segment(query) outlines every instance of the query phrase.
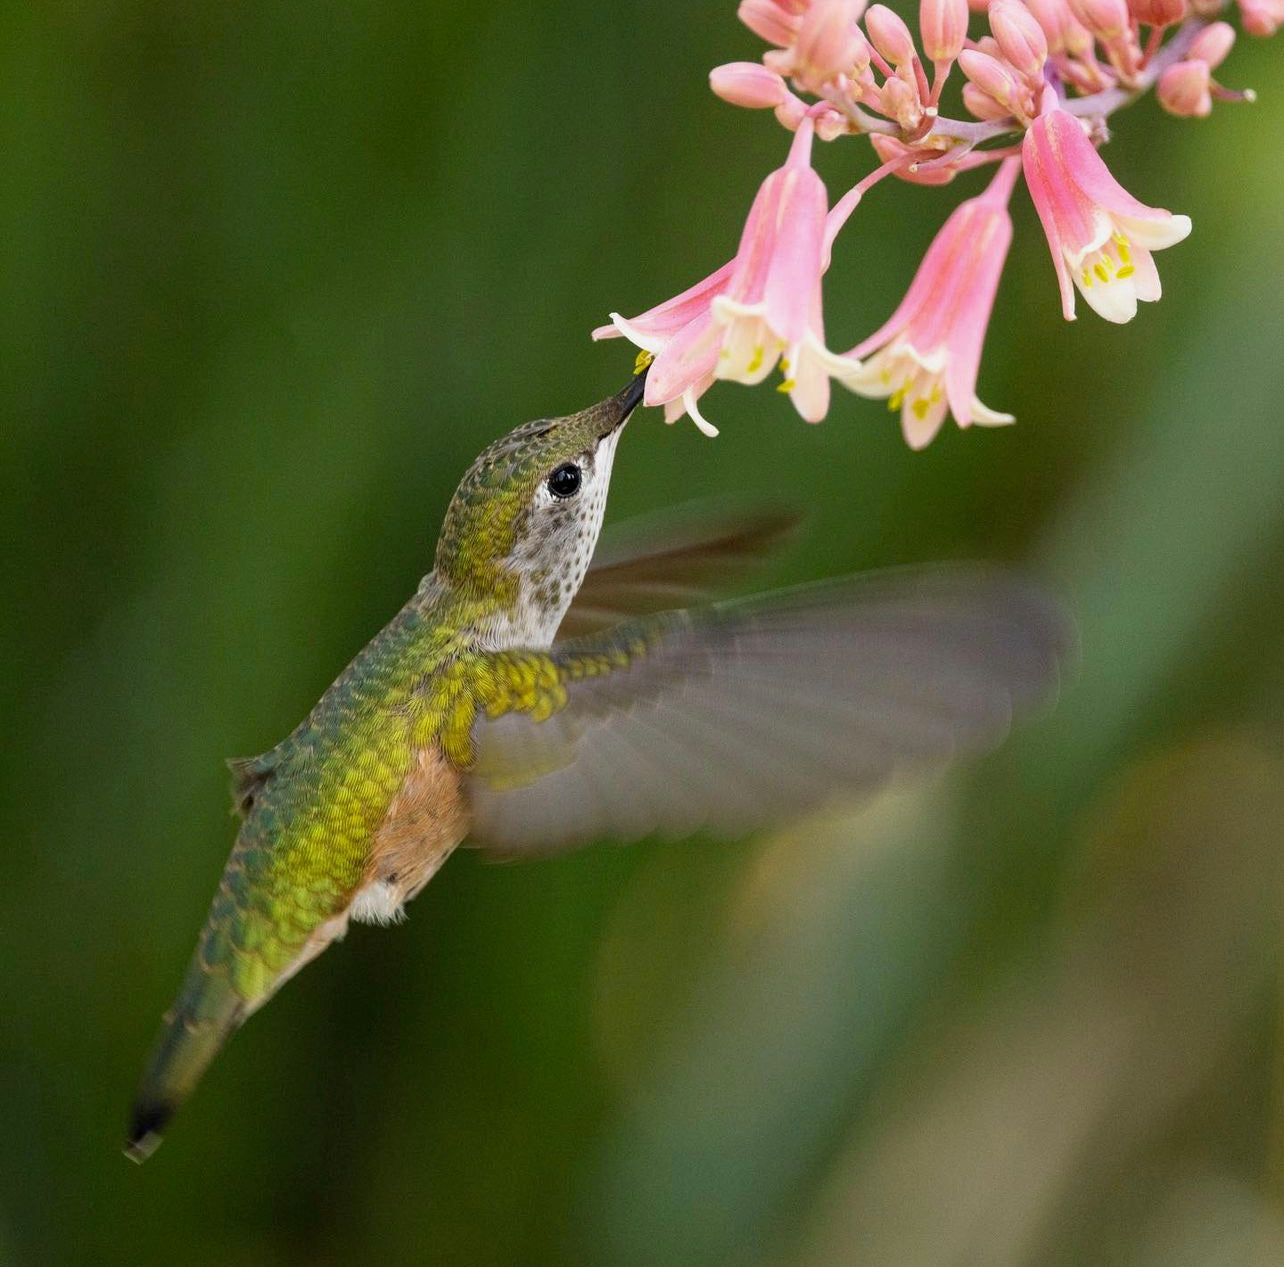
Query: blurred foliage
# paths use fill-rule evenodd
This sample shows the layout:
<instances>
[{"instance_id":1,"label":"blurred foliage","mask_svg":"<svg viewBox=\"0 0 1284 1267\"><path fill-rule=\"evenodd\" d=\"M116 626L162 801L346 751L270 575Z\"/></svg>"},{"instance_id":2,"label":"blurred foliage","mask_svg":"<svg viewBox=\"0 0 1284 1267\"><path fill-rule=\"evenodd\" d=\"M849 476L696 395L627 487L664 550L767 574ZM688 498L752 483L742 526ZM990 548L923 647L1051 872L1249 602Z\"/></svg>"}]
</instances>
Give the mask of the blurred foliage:
<instances>
[{"instance_id":1,"label":"blurred foliage","mask_svg":"<svg viewBox=\"0 0 1284 1267\"><path fill-rule=\"evenodd\" d=\"M1120 117L1109 162L1142 199L1192 214L1193 238L1159 258L1167 295L1127 328L1060 320L1051 264L1025 196L982 373L981 396L1021 418L1011 430L955 432L911 455L883 409L840 393L825 425L805 427L773 391L720 386L706 400L723 438L636 420L617 469L612 518L732 490L800 501L813 511L810 533L769 582L934 557L1019 559L1065 591L1082 620L1083 666L1055 712L951 778L736 845L646 845L503 869L456 857L394 930L357 929L240 1033L145 1170L119 1158L123 1115L158 1015L172 996L230 841L221 758L274 743L417 583L453 484L482 445L523 418L577 409L620 385L632 358L585 335L609 308L638 311L725 259L757 182L784 152L784 134L706 92L708 67L758 51L728 0L674 10L638 3L185 3L8 5L0 22L0 413L6 553L4 823L10 864L0 896L0 968L8 985L0 1028L0 1262L742 1264L1262 1264L1284 1262L1279 845L1284 814L1284 433L1280 413L1284 191L1276 156L1284 115L1277 47L1242 46L1224 73L1261 91L1260 104L1181 124L1145 104ZM841 244L829 285L831 342L845 348L889 312L957 193L887 186L870 196ZM866 169L863 147L847 143L821 155L832 193Z\"/></svg>"}]
</instances>

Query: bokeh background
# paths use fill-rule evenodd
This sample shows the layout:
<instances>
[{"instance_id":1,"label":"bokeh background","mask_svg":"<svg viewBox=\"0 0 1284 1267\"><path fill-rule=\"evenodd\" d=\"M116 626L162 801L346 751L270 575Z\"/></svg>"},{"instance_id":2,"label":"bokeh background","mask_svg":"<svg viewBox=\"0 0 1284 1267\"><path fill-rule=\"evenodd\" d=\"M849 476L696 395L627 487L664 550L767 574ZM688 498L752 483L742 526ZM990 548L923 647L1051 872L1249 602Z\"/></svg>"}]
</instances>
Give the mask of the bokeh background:
<instances>
[{"instance_id":1,"label":"bokeh background","mask_svg":"<svg viewBox=\"0 0 1284 1267\"><path fill-rule=\"evenodd\" d=\"M769 119L720 104L704 86L709 66L760 51L727 0L673 7L628 1L104 3L8 6L0 23L0 512L5 524L3 882L0 886L0 1261L17 1263L781 1265L1235 1265L1284 1263L1284 998L1280 976L1284 777L1284 329L1280 47L1245 43L1223 72L1262 98L1199 123L1170 121L1148 102L1120 117L1109 163L1144 200L1192 214L1194 235L1159 259L1167 294L1127 328L1061 321L1050 260L1025 194L982 373L982 398L1020 416L1011 430L946 433L915 456L882 406L840 393L825 425L806 427L774 391L721 386L705 400L721 439L640 416L621 446L610 518L729 492L800 502L812 512L805 535L764 584L933 558L1020 560L1066 594L1082 623L1083 667L1056 709L986 760L739 844L645 844L502 868L461 852L391 931L359 927L241 1031L145 1169L120 1158L123 1115L159 1015L172 998L231 840L222 758L271 746L417 584L455 481L481 446L521 419L581 408L624 382L632 354L585 337L607 310L647 308L727 258L756 185L788 143ZM942 192L881 186L842 238L828 288L831 344L846 348L891 311L935 229L976 176ZM833 196L868 168L868 150L850 142L820 155Z\"/></svg>"}]
</instances>

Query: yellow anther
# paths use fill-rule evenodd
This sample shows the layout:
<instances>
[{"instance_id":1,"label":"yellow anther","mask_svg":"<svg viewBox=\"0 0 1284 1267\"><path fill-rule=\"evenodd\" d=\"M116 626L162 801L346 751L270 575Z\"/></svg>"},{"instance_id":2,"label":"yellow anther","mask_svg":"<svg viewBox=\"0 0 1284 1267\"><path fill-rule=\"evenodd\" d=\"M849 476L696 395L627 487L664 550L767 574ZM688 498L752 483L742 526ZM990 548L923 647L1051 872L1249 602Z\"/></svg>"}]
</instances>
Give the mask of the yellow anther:
<instances>
[{"instance_id":1,"label":"yellow anther","mask_svg":"<svg viewBox=\"0 0 1284 1267\"><path fill-rule=\"evenodd\" d=\"M797 386L797 381L791 378L787 378L777 386L776 391L783 393L788 393L794 390Z\"/></svg>"},{"instance_id":2,"label":"yellow anther","mask_svg":"<svg viewBox=\"0 0 1284 1267\"><path fill-rule=\"evenodd\" d=\"M1085 266L1082 271L1081 275L1083 286L1087 288L1091 287L1093 280L1091 270Z\"/></svg>"},{"instance_id":3,"label":"yellow anther","mask_svg":"<svg viewBox=\"0 0 1284 1267\"><path fill-rule=\"evenodd\" d=\"M746 368L746 373L754 373L760 368L763 362L765 353L763 345L759 345L755 348L753 356Z\"/></svg>"},{"instance_id":4,"label":"yellow anther","mask_svg":"<svg viewBox=\"0 0 1284 1267\"><path fill-rule=\"evenodd\" d=\"M1116 276L1120 279L1125 279L1133 275L1136 269L1130 263L1119 269Z\"/></svg>"},{"instance_id":5,"label":"yellow anther","mask_svg":"<svg viewBox=\"0 0 1284 1267\"><path fill-rule=\"evenodd\" d=\"M1101 282L1106 282L1109 280L1109 275L1103 263L1099 262L1093 266L1093 271Z\"/></svg>"},{"instance_id":6,"label":"yellow anther","mask_svg":"<svg viewBox=\"0 0 1284 1267\"><path fill-rule=\"evenodd\" d=\"M928 399L920 397L913 401L911 407L914 414L920 421L926 418L929 408L929 403Z\"/></svg>"},{"instance_id":7,"label":"yellow anther","mask_svg":"<svg viewBox=\"0 0 1284 1267\"><path fill-rule=\"evenodd\" d=\"M639 373L653 362L654 356L651 352L645 349L640 349L635 357L634 370L634 374Z\"/></svg>"},{"instance_id":8,"label":"yellow anther","mask_svg":"<svg viewBox=\"0 0 1284 1267\"><path fill-rule=\"evenodd\" d=\"M1118 254L1121 260L1126 264L1131 264L1131 256L1129 243L1127 239L1121 236L1117 236L1117 242Z\"/></svg>"},{"instance_id":9,"label":"yellow anther","mask_svg":"<svg viewBox=\"0 0 1284 1267\"><path fill-rule=\"evenodd\" d=\"M790 368L790 363L788 359L782 357L780 361L780 366L782 374L788 376Z\"/></svg>"}]
</instances>

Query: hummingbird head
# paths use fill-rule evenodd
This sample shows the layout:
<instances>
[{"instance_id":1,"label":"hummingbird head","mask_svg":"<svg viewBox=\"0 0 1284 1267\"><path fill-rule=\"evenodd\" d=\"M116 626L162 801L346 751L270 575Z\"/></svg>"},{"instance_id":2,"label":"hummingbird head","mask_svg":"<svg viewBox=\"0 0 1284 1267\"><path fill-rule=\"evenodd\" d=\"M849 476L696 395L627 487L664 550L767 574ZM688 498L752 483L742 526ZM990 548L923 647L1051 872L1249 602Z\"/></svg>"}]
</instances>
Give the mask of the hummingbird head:
<instances>
[{"instance_id":1,"label":"hummingbird head","mask_svg":"<svg viewBox=\"0 0 1284 1267\"><path fill-rule=\"evenodd\" d=\"M488 447L467 472L449 506L437 548L435 567L438 577L457 588L496 601L495 625L505 625L510 636L537 645L550 642L587 570L602 523L615 450L625 422L642 397L645 370L616 395L577 414L525 423Z\"/></svg>"}]
</instances>

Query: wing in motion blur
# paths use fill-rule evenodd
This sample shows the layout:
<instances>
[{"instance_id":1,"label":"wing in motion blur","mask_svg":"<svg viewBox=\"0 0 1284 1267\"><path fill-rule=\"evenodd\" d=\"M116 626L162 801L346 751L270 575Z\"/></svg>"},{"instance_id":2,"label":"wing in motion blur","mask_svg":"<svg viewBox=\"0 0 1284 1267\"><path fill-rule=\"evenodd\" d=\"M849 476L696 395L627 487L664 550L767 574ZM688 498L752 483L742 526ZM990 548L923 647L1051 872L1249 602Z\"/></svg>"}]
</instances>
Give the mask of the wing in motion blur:
<instances>
[{"instance_id":1,"label":"wing in motion blur","mask_svg":"<svg viewBox=\"0 0 1284 1267\"><path fill-rule=\"evenodd\" d=\"M802 811L839 792L871 789L899 769L943 762L958 750L990 747L1003 737L1015 716L1050 698L1074 635L1061 608L1038 590L1003 573L961 568L873 574L705 608L644 617L541 651L496 653L486 712L474 725L475 762L468 779L473 845L509 856L551 852L605 838L631 840L655 833L675 837L700 829L731 836Z\"/></svg>"}]
</instances>

